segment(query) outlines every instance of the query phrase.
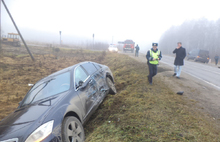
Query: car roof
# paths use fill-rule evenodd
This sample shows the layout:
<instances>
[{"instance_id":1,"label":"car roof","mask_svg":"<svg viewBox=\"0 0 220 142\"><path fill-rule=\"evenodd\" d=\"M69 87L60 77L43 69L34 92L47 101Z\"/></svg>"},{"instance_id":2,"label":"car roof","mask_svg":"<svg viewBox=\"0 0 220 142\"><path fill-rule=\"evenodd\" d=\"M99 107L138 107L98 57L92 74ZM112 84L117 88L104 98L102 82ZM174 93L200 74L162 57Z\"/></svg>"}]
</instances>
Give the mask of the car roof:
<instances>
[{"instance_id":1,"label":"car roof","mask_svg":"<svg viewBox=\"0 0 220 142\"><path fill-rule=\"evenodd\" d=\"M53 77L66 72L68 71L75 70L73 69L80 65L87 63L90 63L88 62L93 63L95 62L88 61L84 61L86 62L81 62L72 66L68 67L58 71L47 76L43 78L36 82L36 83L47 80Z\"/></svg>"}]
</instances>

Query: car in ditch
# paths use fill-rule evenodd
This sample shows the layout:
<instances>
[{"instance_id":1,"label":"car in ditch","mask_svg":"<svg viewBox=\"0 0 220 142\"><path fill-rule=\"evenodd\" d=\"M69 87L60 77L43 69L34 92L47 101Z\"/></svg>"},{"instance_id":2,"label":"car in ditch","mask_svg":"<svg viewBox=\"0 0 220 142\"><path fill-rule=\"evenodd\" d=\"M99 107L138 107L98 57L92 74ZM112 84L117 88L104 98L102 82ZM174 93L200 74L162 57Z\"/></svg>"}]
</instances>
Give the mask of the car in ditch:
<instances>
[{"instance_id":1,"label":"car in ditch","mask_svg":"<svg viewBox=\"0 0 220 142\"><path fill-rule=\"evenodd\" d=\"M82 62L54 73L40 80L35 84L33 85L24 98L19 104L18 108L8 116L1 121L0 122L0 142L81 142L85 140L85 135L83 126L90 117L102 102L107 94L116 94L116 89L114 83L114 79L111 70L107 66L92 62Z\"/></svg>"}]
</instances>

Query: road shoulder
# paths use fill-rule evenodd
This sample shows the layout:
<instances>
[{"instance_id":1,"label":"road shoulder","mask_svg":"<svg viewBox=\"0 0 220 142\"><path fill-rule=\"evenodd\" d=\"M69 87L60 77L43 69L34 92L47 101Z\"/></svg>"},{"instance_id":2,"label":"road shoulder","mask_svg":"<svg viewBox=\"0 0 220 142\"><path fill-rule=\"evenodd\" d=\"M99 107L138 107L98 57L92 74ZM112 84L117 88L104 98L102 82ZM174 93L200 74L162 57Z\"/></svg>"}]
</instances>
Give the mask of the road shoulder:
<instances>
[{"instance_id":1,"label":"road shoulder","mask_svg":"<svg viewBox=\"0 0 220 142\"><path fill-rule=\"evenodd\" d=\"M192 111L199 111L209 120L214 122L219 129L220 127L220 114L218 113L220 106L220 92L214 87L194 77L189 75L186 73L182 72L181 77L181 79L178 79L172 76L174 72L173 73L173 68L161 62L158 66L158 73L156 77L158 78L167 85L172 91L176 92L180 91L184 91L183 98L188 102L190 106ZM144 54L140 55L140 57L136 58L131 54L127 54L131 57L141 62L147 62Z\"/></svg>"}]
</instances>

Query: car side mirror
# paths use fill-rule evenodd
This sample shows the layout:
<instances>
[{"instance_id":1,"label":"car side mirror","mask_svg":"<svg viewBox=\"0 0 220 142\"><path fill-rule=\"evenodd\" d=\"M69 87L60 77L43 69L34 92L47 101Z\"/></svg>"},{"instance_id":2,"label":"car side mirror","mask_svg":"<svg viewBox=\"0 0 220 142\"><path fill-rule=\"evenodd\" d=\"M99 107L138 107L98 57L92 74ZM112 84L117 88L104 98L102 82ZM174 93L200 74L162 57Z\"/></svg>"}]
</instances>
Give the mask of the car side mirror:
<instances>
[{"instance_id":1,"label":"car side mirror","mask_svg":"<svg viewBox=\"0 0 220 142\"><path fill-rule=\"evenodd\" d=\"M28 86L33 86L35 84L30 84L29 82Z\"/></svg>"},{"instance_id":2,"label":"car side mirror","mask_svg":"<svg viewBox=\"0 0 220 142\"><path fill-rule=\"evenodd\" d=\"M80 80L78 83L78 87L82 87L84 82Z\"/></svg>"}]
</instances>

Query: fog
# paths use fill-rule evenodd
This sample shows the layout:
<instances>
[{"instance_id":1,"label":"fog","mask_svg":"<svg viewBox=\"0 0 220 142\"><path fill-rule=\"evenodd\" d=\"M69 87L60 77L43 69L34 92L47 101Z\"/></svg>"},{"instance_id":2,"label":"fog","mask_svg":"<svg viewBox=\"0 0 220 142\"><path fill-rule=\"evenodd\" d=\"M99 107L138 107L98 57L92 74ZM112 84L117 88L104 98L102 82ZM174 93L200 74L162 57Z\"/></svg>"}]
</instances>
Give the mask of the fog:
<instances>
[{"instance_id":1,"label":"fog","mask_svg":"<svg viewBox=\"0 0 220 142\"><path fill-rule=\"evenodd\" d=\"M158 42L163 34L172 26L180 26L185 21L189 21L195 19L205 18L210 21L216 21L219 17L220 10L218 6L217 1L213 0L206 1L196 0L193 1L189 0L182 1L174 0L156 0L152 1L148 0L91 0L63 0L62 2L57 0L5 0L6 3L25 40L32 41L36 41L54 44L59 44L59 31L62 31L62 44L84 45L89 42L92 42L92 34L95 33L95 42L111 43L112 39L115 44L119 41L123 41L127 39L131 39L140 46L142 53L151 48L151 42ZM9 32L16 32L6 12L2 4L2 24L3 36Z\"/></svg>"},{"instance_id":2,"label":"fog","mask_svg":"<svg viewBox=\"0 0 220 142\"><path fill-rule=\"evenodd\" d=\"M160 40L161 47L160 48L164 54L172 54L172 52L175 48L177 45L177 41L181 41L183 43L183 47L185 47L187 52L189 52L194 49L197 49L208 50L209 52L210 57L213 59L216 54L220 55L220 18L216 21L209 21L205 18L200 18L202 19L186 21L182 24L179 26L174 26L167 30L163 35Z\"/></svg>"}]
</instances>

